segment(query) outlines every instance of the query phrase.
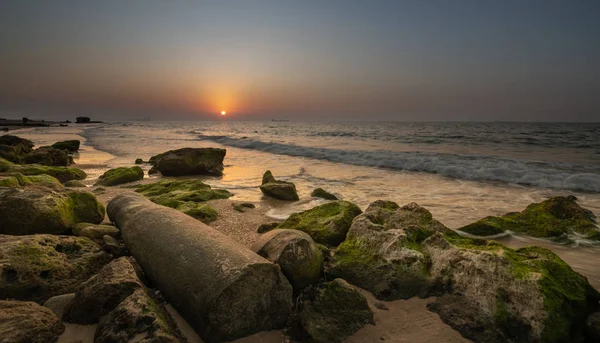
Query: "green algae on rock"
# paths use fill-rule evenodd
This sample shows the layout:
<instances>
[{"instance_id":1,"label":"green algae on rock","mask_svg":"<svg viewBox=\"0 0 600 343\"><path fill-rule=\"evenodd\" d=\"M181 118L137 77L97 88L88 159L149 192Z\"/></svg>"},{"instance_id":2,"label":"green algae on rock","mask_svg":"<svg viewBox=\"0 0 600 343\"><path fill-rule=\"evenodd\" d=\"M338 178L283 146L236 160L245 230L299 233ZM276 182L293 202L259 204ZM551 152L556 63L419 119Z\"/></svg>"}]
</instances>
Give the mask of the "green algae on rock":
<instances>
[{"instance_id":1,"label":"green algae on rock","mask_svg":"<svg viewBox=\"0 0 600 343\"><path fill-rule=\"evenodd\" d=\"M82 181L76 180L69 180L64 183L64 186L70 188L86 188L86 185L81 182Z\"/></svg>"},{"instance_id":2,"label":"green algae on rock","mask_svg":"<svg viewBox=\"0 0 600 343\"><path fill-rule=\"evenodd\" d=\"M73 163L72 157L69 156L66 151L49 147L41 147L29 153L23 157L23 162L29 164L38 164L48 166L68 166Z\"/></svg>"},{"instance_id":3,"label":"green algae on rock","mask_svg":"<svg viewBox=\"0 0 600 343\"><path fill-rule=\"evenodd\" d=\"M149 163L153 166L149 173L151 174L158 171L165 176L203 175L210 175L221 176L223 169L223 161L227 150L215 148L181 148L183 149L171 150L154 156L150 158Z\"/></svg>"},{"instance_id":4,"label":"green algae on rock","mask_svg":"<svg viewBox=\"0 0 600 343\"><path fill-rule=\"evenodd\" d=\"M335 195L328 192L321 188L316 188L311 194L312 197L316 197L328 200L338 200L338 199Z\"/></svg>"},{"instance_id":5,"label":"green algae on rock","mask_svg":"<svg viewBox=\"0 0 600 343\"><path fill-rule=\"evenodd\" d=\"M600 240L600 230L596 223L595 217L591 211L582 208L577 204L575 196L559 197L551 198L540 203L531 204L521 212L509 213L501 217L490 216L458 229L474 236L491 236L510 231L522 233L535 237L561 239L566 238L570 235L575 234L584 238L594 240Z\"/></svg>"},{"instance_id":6,"label":"green algae on rock","mask_svg":"<svg viewBox=\"0 0 600 343\"><path fill-rule=\"evenodd\" d=\"M120 167L108 170L102 175L98 179L95 185L109 186L113 186L136 181L143 179L144 173L142 169L136 165L132 167Z\"/></svg>"},{"instance_id":7,"label":"green algae on rock","mask_svg":"<svg viewBox=\"0 0 600 343\"><path fill-rule=\"evenodd\" d=\"M44 174L28 176L18 173L6 173L2 175L0 173L0 187L23 187L32 185L36 185L48 187L53 188L62 188L63 186L58 179L48 175Z\"/></svg>"},{"instance_id":8,"label":"green algae on rock","mask_svg":"<svg viewBox=\"0 0 600 343\"><path fill-rule=\"evenodd\" d=\"M245 209L252 209L256 207L254 204L246 202L242 203L232 203L232 207L235 208L233 209L239 212L245 212Z\"/></svg>"},{"instance_id":9,"label":"green algae on rock","mask_svg":"<svg viewBox=\"0 0 600 343\"><path fill-rule=\"evenodd\" d=\"M31 164L33 165L21 165L12 163L0 157L0 172L14 172L29 176L32 175L39 175L44 174L52 176L59 180L61 182L65 182L71 180L84 180L88 175L83 171L79 169L70 167L46 166Z\"/></svg>"},{"instance_id":10,"label":"green algae on rock","mask_svg":"<svg viewBox=\"0 0 600 343\"><path fill-rule=\"evenodd\" d=\"M345 338L351 335L367 324L374 324L373 313L369 307L366 299L359 291L342 279L336 279L330 282L324 283L318 286L313 290L313 294L303 303L303 307L299 315L299 320L301 328L308 337L308 341L318 343L340 342Z\"/></svg>"},{"instance_id":11,"label":"green algae on rock","mask_svg":"<svg viewBox=\"0 0 600 343\"><path fill-rule=\"evenodd\" d=\"M12 298L20 300L32 300L38 302L42 302L53 296L73 292L79 285L97 272L102 266L110 261L110 256L102 251L101 247L85 237L61 236L42 234L23 236L0 235L0 253L3 257L0 261L0 295L4 298Z\"/></svg>"},{"instance_id":12,"label":"green algae on rock","mask_svg":"<svg viewBox=\"0 0 600 343\"><path fill-rule=\"evenodd\" d=\"M299 198L294 184L290 182L276 180L268 169L264 174L262 179L262 183L259 187L263 194L277 199L289 201L294 201L299 200Z\"/></svg>"},{"instance_id":13,"label":"green algae on rock","mask_svg":"<svg viewBox=\"0 0 600 343\"><path fill-rule=\"evenodd\" d=\"M60 234L69 233L72 226L81 222L100 223L104 218L105 210L103 205L90 193L82 191L66 190L54 190L44 187L33 186L22 188L0 188L0 234L24 235L41 233Z\"/></svg>"},{"instance_id":14,"label":"green algae on rock","mask_svg":"<svg viewBox=\"0 0 600 343\"><path fill-rule=\"evenodd\" d=\"M303 231L310 235L315 242L331 246L336 246L344 240L354 218L362 212L358 206L346 201L334 201L329 203L317 206L309 210L293 214L284 222L279 225L277 229L293 229Z\"/></svg>"},{"instance_id":15,"label":"green algae on rock","mask_svg":"<svg viewBox=\"0 0 600 343\"><path fill-rule=\"evenodd\" d=\"M29 140L25 139L12 135L4 135L0 137L0 159L5 159L11 162L16 163L22 163L25 155L33 151L34 144Z\"/></svg>"},{"instance_id":16,"label":"green algae on rock","mask_svg":"<svg viewBox=\"0 0 600 343\"><path fill-rule=\"evenodd\" d=\"M174 208L207 224L211 222L216 220L218 216L218 212L214 208L208 204L199 203L193 202L182 202Z\"/></svg>"},{"instance_id":17,"label":"green algae on rock","mask_svg":"<svg viewBox=\"0 0 600 343\"><path fill-rule=\"evenodd\" d=\"M69 151L70 152L77 152L79 149L80 145L80 141L78 140L66 140L68 141L63 141L55 143L51 146L52 148Z\"/></svg>"}]
</instances>

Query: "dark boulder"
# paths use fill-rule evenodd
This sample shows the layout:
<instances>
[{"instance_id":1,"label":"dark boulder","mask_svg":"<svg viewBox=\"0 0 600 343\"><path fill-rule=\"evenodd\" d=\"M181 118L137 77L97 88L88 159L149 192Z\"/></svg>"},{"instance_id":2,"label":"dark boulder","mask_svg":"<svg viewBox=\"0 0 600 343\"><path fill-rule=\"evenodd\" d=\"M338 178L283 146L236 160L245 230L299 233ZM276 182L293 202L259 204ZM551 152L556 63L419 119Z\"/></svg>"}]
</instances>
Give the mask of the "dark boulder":
<instances>
[{"instance_id":1,"label":"dark boulder","mask_svg":"<svg viewBox=\"0 0 600 343\"><path fill-rule=\"evenodd\" d=\"M51 310L33 302L13 301L0 300L0 341L8 343L47 343L56 342L65 328L61 321Z\"/></svg>"},{"instance_id":2,"label":"dark boulder","mask_svg":"<svg viewBox=\"0 0 600 343\"><path fill-rule=\"evenodd\" d=\"M151 157L149 163L153 166L150 173L158 171L165 176L203 175L212 175L221 176L223 169L223 161L226 154L226 149L210 148L184 148L173 150Z\"/></svg>"},{"instance_id":3,"label":"dark boulder","mask_svg":"<svg viewBox=\"0 0 600 343\"><path fill-rule=\"evenodd\" d=\"M12 135L2 135L0 138L0 157L14 163L22 163L25 155L33 151L34 144L29 140L25 139Z\"/></svg>"},{"instance_id":4,"label":"dark boulder","mask_svg":"<svg viewBox=\"0 0 600 343\"><path fill-rule=\"evenodd\" d=\"M316 197L328 200L338 200L337 196L328 192L321 188L316 188L311 194L312 197Z\"/></svg>"},{"instance_id":5,"label":"dark boulder","mask_svg":"<svg viewBox=\"0 0 600 343\"><path fill-rule=\"evenodd\" d=\"M48 166L68 166L73 163L72 159L65 150L61 150L50 147L41 147L24 156L23 161L28 164L38 164Z\"/></svg>"},{"instance_id":6,"label":"dark boulder","mask_svg":"<svg viewBox=\"0 0 600 343\"><path fill-rule=\"evenodd\" d=\"M284 181L279 181L274 178L270 171L266 171L263 176L262 183L260 187L261 192L266 195L277 199L289 201L294 201L299 200L299 198L294 184L290 182Z\"/></svg>"},{"instance_id":7,"label":"dark boulder","mask_svg":"<svg viewBox=\"0 0 600 343\"><path fill-rule=\"evenodd\" d=\"M78 140L69 140L65 141L58 142L52 145L52 147L56 149L65 150L71 152L76 152L79 150L80 146L80 141Z\"/></svg>"}]
</instances>

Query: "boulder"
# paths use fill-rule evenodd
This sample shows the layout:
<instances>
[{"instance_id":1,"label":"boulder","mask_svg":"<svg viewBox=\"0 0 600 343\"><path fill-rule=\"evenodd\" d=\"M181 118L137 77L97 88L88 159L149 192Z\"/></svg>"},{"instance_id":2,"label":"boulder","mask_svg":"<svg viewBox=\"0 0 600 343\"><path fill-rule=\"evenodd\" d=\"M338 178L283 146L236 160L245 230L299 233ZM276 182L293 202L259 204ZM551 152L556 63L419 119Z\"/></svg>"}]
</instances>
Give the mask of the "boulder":
<instances>
[{"instance_id":1,"label":"boulder","mask_svg":"<svg viewBox=\"0 0 600 343\"><path fill-rule=\"evenodd\" d=\"M295 291L298 291L313 283L317 282L321 276L323 271L323 255L315 243L309 235L303 232L296 230L281 229L271 231L261 236L252 246L252 250L270 261L279 265L283 273L291 283Z\"/></svg>"},{"instance_id":2,"label":"boulder","mask_svg":"<svg viewBox=\"0 0 600 343\"><path fill-rule=\"evenodd\" d=\"M595 217L592 212L579 206L576 202L576 197L572 196L564 197L560 196L551 198L540 203L531 204L524 211L509 213L500 217L489 216L459 229L459 230L475 236L491 236L510 231L522 233L535 237L550 238L565 240L574 235L593 240L600 240L600 230L597 225Z\"/></svg>"},{"instance_id":3,"label":"boulder","mask_svg":"<svg viewBox=\"0 0 600 343\"><path fill-rule=\"evenodd\" d=\"M69 180L64 183L64 186L70 188L86 188L87 186L80 181L78 180Z\"/></svg>"},{"instance_id":4,"label":"boulder","mask_svg":"<svg viewBox=\"0 0 600 343\"><path fill-rule=\"evenodd\" d=\"M113 310L101 319L96 330L94 340L95 343L133 342L152 343L178 343L182 341L172 323L173 321L163 306L150 297L143 290L138 289L123 301Z\"/></svg>"},{"instance_id":5,"label":"boulder","mask_svg":"<svg viewBox=\"0 0 600 343\"><path fill-rule=\"evenodd\" d=\"M18 173L5 173L0 176L0 187L23 187L27 186L36 185L43 186L51 188L63 188L63 185L55 178L51 176L45 174L28 176Z\"/></svg>"},{"instance_id":6,"label":"boulder","mask_svg":"<svg viewBox=\"0 0 600 343\"><path fill-rule=\"evenodd\" d=\"M359 207L349 202L343 201L334 201L329 203L317 206L309 210L293 214L284 222L277 227L283 229L293 229L303 231L310 235L315 242L331 246L337 246L344 240L354 218L362 212Z\"/></svg>"},{"instance_id":7,"label":"boulder","mask_svg":"<svg viewBox=\"0 0 600 343\"><path fill-rule=\"evenodd\" d=\"M102 175L98 179L95 185L109 186L113 186L136 181L143 179L144 175L143 170L137 166L132 167L122 167L111 169L107 171Z\"/></svg>"},{"instance_id":8,"label":"boulder","mask_svg":"<svg viewBox=\"0 0 600 343\"><path fill-rule=\"evenodd\" d=\"M38 164L48 166L68 166L73 163L72 158L68 155L66 151L53 148L49 147L41 147L24 156L23 161L28 164Z\"/></svg>"},{"instance_id":9,"label":"boulder","mask_svg":"<svg viewBox=\"0 0 600 343\"><path fill-rule=\"evenodd\" d=\"M313 296L304 301L299 316L300 325L305 334L310 342L321 343L340 342L345 338L351 335L367 324L374 324L373 314L368 305L366 298L352 286L342 279L337 279L323 284L315 288Z\"/></svg>"},{"instance_id":10,"label":"boulder","mask_svg":"<svg viewBox=\"0 0 600 343\"><path fill-rule=\"evenodd\" d=\"M44 301L53 296L73 292L83 282L98 271L105 264L110 260L110 256L104 252L99 246L87 238L81 237L46 235L12 236L0 234L0 295L2 299L10 298L40 302Z\"/></svg>"},{"instance_id":11,"label":"boulder","mask_svg":"<svg viewBox=\"0 0 600 343\"><path fill-rule=\"evenodd\" d=\"M586 323L587 328L586 333L586 335L587 341L592 342L600 342L600 312L596 312L588 316Z\"/></svg>"},{"instance_id":12,"label":"boulder","mask_svg":"<svg viewBox=\"0 0 600 343\"><path fill-rule=\"evenodd\" d=\"M183 148L181 149L173 150L151 157L149 163L153 166L150 173L158 171L165 176L203 175L212 175L221 176L223 169L223 161L227 150L215 148Z\"/></svg>"},{"instance_id":13,"label":"boulder","mask_svg":"<svg viewBox=\"0 0 600 343\"><path fill-rule=\"evenodd\" d=\"M125 257L121 257L104 266L99 273L83 283L78 287L74 299L66 306L63 317L66 322L81 324L92 324L97 323L100 318L113 310L124 300L137 290L143 290L144 286L137 276L134 268L130 261Z\"/></svg>"},{"instance_id":14,"label":"boulder","mask_svg":"<svg viewBox=\"0 0 600 343\"><path fill-rule=\"evenodd\" d=\"M312 197L316 197L328 200L338 200L338 198L334 195L328 192L321 188L316 188L311 194Z\"/></svg>"},{"instance_id":15,"label":"boulder","mask_svg":"<svg viewBox=\"0 0 600 343\"><path fill-rule=\"evenodd\" d=\"M268 223L260 224L256 231L258 233L264 233L272 230L276 228L280 223L278 222L272 222Z\"/></svg>"},{"instance_id":16,"label":"boulder","mask_svg":"<svg viewBox=\"0 0 600 343\"><path fill-rule=\"evenodd\" d=\"M117 237L120 233L119 229L113 226L109 225L100 225L88 223L77 223L72 229L72 233L76 236L87 237L91 239L102 239L106 235Z\"/></svg>"},{"instance_id":17,"label":"boulder","mask_svg":"<svg viewBox=\"0 0 600 343\"><path fill-rule=\"evenodd\" d=\"M254 204L246 202L243 203L232 203L232 207L235 208L233 209L239 212L245 212L245 209L252 209L257 207Z\"/></svg>"},{"instance_id":18,"label":"boulder","mask_svg":"<svg viewBox=\"0 0 600 343\"><path fill-rule=\"evenodd\" d=\"M52 145L52 148L69 151L70 152L77 152L79 149L80 145L80 141L78 140L66 140L68 141L64 141L58 142Z\"/></svg>"},{"instance_id":19,"label":"boulder","mask_svg":"<svg viewBox=\"0 0 600 343\"><path fill-rule=\"evenodd\" d=\"M99 223L104 219L105 209L92 193L72 190L53 190L48 188L31 186L24 188L0 188L0 234L23 235L42 233L59 234L69 233L72 226L79 222Z\"/></svg>"},{"instance_id":20,"label":"boulder","mask_svg":"<svg viewBox=\"0 0 600 343\"><path fill-rule=\"evenodd\" d=\"M102 237L104 250L115 257L119 257L128 255L128 252L124 244L123 244L117 240L113 237L108 235L106 235Z\"/></svg>"},{"instance_id":21,"label":"boulder","mask_svg":"<svg viewBox=\"0 0 600 343\"><path fill-rule=\"evenodd\" d=\"M135 161L136 166L137 164L141 164L145 163L141 158L137 158Z\"/></svg>"},{"instance_id":22,"label":"boulder","mask_svg":"<svg viewBox=\"0 0 600 343\"><path fill-rule=\"evenodd\" d=\"M0 157L0 172L20 173L27 176L44 174L52 176L59 180L61 182L65 182L71 180L82 180L86 178L87 174L81 170L76 168L68 167L45 166L39 165L20 165L12 163Z\"/></svg>"},{"instance_id":23,"label":"boulder","mask_svg":"<svg viewBox=\"0 0 600 343\"><path fill-rule=\"evenodd\" d=\"M284 325L292 306L292 288L277 266L219 232L176 210L155 204L139 194L125 193L117 196L108 205L109 218L121 229L122 237L129 250L149 278L167 299L196 330L207 343L231 340Z\"/></svg>"},{"instance_id":24,"label":"boulder","mask_svg":"<svg viewBox=\"0 0 600 343\"><path fill-rule=\"evenodd\" d=\"M420 247L421 242L435 232L451 232L445 226L433 218L430 212L414 203L399 208L395 203L379 201L370 205L365 212L354 219L345 240L335 252L329 271L333 276L343 278L360 287L369 290L377 297L383 299L407 299L417 295L425 295L430 283L427 270L428 260Z\"/></svg>"},{"instance_id":25,"label":"boulder","mask_svg":"<svg viewBox=\"0 0 600 343\"><path fill-rule=\"evenodd\" d=\"M170 180L166 179L158 182L137 187L136 192L140 193L148 197L152 201L158 204L176 209L206 223L213 221L217 218L218 214L210 205L203 203L206 201L216 199L224 199L233 195L225 190L214 190L208 185L199 180Z\"/></svg>"},{"instance_id":26,"label":"boulder","mask_svg":"<svg viewBox=\"0 0 600 343\"><path fill-rule=\"evenodd\" d=\"M51 297L43 303L43 306L51 310L58 318L62 318L64 311L67 306L75 297L75 293L69 293L67 294L59 295Z\"/></svg>"},{"instance_id":27,"label":"boulder","mask_svg":"<svg viewBox=\"0 0 600 343\"><path fill-rule=\"evenodd\" d=\"M294 201L299 200L299 198L294 184L290 182L282 181L275 180L270 171L266 171L263 177L262 181L262 185L259 187L263 194L277 199L290 201Z\"/></svg>"},{"instance_id":28,"label":"boulder","mask_svg":"<svg viewBox=\"0 0 600 343\"><path fill-rule=\"evenodd\" d=\"M47 343L56 342L65 328L61 321L51 310L33 302L12 301L0 300L0 341L9 343Z\"/></svg>"},{"instance_id":29,"label":"boulder","mask_svg":"<svg viewBox=\"0 0 600 343\"><path fill-rule=\"evenodd\" d=\"M16 163L21 163L25 155L33 151L34 144L30 141L13 135L2 135L0 138L0 158L5 159L11 162Z\"/></svg>"}]
</instances>

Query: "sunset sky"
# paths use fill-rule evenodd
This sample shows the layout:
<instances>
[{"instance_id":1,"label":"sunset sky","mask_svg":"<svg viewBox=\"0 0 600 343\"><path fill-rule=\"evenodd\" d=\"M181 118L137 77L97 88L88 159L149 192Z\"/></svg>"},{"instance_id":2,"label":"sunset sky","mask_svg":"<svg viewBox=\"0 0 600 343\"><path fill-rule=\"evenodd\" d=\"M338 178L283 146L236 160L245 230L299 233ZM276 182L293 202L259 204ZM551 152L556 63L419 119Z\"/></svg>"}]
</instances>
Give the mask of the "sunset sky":
<instances>
[{"instance_id":1,"label":"sunset sky","mask_svg":"<svg viewBox=\"0 0 600 343\"><path fill-rule=\"evenodd\" d=\"M99 119L112 120L150 116L154 118L217 118L224 109L230 119L267 119L271 118L353 120L463 120L600 121L600 0L439 1L355 1L349 0L303 1L193 1L189 0L135 1L46 1L4 0L0 2L0 117L61 118L89 114Z\"/></svg>"}]
</instances>

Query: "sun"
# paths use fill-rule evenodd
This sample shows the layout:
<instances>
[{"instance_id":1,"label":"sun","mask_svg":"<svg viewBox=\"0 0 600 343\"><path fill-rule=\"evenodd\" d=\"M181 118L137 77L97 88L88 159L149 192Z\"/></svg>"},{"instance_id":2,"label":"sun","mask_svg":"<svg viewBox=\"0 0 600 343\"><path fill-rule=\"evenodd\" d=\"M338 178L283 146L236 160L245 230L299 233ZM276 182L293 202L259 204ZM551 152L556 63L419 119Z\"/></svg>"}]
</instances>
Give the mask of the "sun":
<instances>
[{"instance_id":1,"label":"sun","mask_svg":"<svg viewBox=\"0 0 600 343\"><path fill-rule=\"evenodd\" d=\"M221 111L221 115L224 116L227 114L226 111Z\"/></svg>"}]
</instances>

